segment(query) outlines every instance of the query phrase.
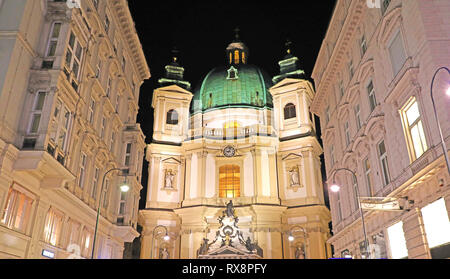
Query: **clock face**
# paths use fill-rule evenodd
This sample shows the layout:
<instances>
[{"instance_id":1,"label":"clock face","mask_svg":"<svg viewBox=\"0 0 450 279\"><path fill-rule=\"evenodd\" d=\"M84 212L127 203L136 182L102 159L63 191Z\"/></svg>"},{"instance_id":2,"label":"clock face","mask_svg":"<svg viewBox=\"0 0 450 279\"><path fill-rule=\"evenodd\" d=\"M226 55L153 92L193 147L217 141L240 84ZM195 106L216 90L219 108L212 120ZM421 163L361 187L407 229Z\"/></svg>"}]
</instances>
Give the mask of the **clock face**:
<instances>
[{"instance_id":1,"label":"clock face","mask_svg":"<svg viewBox=\"0 0 450 279\"><path fill-rule=\"evenodd\" d=\"M228 146L224 148L223 152L224 156L229 157L233 157L235 154L235 150L232 146Z\"/></svg>"}]
</instances>

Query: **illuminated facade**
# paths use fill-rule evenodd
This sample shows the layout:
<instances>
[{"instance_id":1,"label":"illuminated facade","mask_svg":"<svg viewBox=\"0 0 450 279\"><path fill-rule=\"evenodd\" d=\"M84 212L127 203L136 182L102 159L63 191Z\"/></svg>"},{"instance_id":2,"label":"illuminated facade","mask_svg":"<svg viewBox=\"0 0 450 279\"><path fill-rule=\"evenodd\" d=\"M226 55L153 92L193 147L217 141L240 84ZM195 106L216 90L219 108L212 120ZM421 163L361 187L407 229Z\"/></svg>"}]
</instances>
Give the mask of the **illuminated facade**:
<instances>
[{"instance_id":1,"label":"illuminated facade","mask_svg":"<svg viewBox=\"0 0 450 279\"><path fill-rule=\"evenodd\" d=\"M328 224L330 220L329 211L325 205L319 156L323 153L315 134L315 123L309 112L309 106L315 94L311 83L302 77L303 71L298 68L298 59L289 53L280 63L281 73L272 79L258 67L248 64L248 48L237 38L226 48L225 65L212 69L194 91L190 92L190 84L183 79L184 68L179 65L175 54L172 63L166 67L166 76L160 80L161 87L154 91L152 103L154 110L154 130L152 143L147 146L146 158L149 162L149 175L146 208L140 211L139 223L143 226L141 253L141 258L204 258L239 257L250 258L258 256L239 252L239 247L256 251L265 258L326 258L330 256L330 247L326 242L329 236ZM240 242L233 242L231 235L237 231L230 228L238 223L241 235L234 235ZM227 208L227 215L222 215L226 206L231 200L235 211ZM223 232L222 248L217 241L213 242ZM171 240L164 240L165 232L166 227ZM292 242L287 239L291 231L294 237Z\"/></svg>"},{"instance_id":2,"label":"illuminated facade","mask_svg":"<svg viewBox=\"0 0 450 279\"><path fill-rule=\"evenodd\" d=\"M81 7L71 7L64 1L36 0L1 0L0 5L0 216L0 258L91 258L97 207L102 206L94 258L122 258L125 242L130 242L139 235L136 231L142 161L145 146L143 133L136 121L140 85L150 75L126 0L81 0ZM104 185L102 180L107 169L129 167L127 182L131 187L127 194L120 194L119 185L126 178L116 171L107 176ZM105 192L101 194L103 184Z\"/></svg>"},{"instance_id":3,"label":"illuminated facade","mask_svg":"<svg viewBox=\"0 0 450 279\"><path fill-rule=\"evenodd\" d=\"M332 176L337 169L347 168L356 173L356 179L348 172L336 172L336 181L342 185L340 193L330 193L333 230L334 236L328 241L334 246L334 257L352 256L360 259L364 253L364 236L358 202L356 195L358 188L361 197L381 197L398 198L404 211L388 211L370 210L363 213L371 258L450 258L450 178L445 163L441 141L431 100L430 87L434 73L441 66L449 67L450 55L448 48L450 24L448 20L449 2L444 0L431 1L417 0L381 0L379 6L373 5L364 0L338 1L325 37L312 75L316 83L317 92L310 109L320 116L328 183L333 183ZM436 109L447 147L450 145L450 99L446 94L449 78L446 72L437 76L433 90Z\"/></svg>"}]
</instances>

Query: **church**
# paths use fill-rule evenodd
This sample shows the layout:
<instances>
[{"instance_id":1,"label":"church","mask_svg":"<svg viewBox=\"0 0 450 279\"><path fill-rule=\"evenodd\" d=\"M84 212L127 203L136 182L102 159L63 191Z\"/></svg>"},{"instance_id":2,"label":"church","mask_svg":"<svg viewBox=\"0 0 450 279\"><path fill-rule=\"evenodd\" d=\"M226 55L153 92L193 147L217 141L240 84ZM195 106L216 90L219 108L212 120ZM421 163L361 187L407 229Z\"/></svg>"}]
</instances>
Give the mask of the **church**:
<instances>
[{"instance_id":1,"label":"church","mask_svg":"<svg viewBox=\"0 0 450 279\"><path fill-rule=\"evenodd\" d=\"M153 92L152 103L154 114L154 130L151 144L147 146L146 159L149 163L146 208L140 211L139 223L143 228L141 236L141 259L243 259L323 259L331 257L331 247L326 242L330 235L328 224L331 220L329 211L324 201L320 156L323 152L316 135L315 120L309 108L315 94L313 86L304 76L304 72L299 65L299 59L293 55L288 43L285 56L280 62L280 74L272 78L262 69L249 63L249 50L236 32L235 38L226 49L225 63L209 71L195 89L191 89L191 84L183 79L184 69L178 62L178 55L174 51L171 63L165 67L166 75L159 80L160 87Z\"/></svg>"}]
</instances>

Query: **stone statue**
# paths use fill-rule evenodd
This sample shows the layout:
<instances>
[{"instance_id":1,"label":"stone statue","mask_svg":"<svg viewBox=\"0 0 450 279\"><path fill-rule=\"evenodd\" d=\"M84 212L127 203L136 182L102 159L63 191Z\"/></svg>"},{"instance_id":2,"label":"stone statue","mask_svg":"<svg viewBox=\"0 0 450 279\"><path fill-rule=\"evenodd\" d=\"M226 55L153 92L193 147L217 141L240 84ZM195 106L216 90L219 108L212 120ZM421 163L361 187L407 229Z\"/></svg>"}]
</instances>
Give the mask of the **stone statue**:
<instances>
[{"instance_id":1,"label":"stone statue","mask_svg":"<svg viewBox=\"0 0 450 279\"><path fill-rule=\"evenodd\" d=\"M295 253L295 259L305 259L305 257L304 253L303 248L299 247L297 247Z\"/></svg>"},{"instance_id":2,"label":"stone statue","mask_svg":"<svg viewBox=\"0 0 450 279\"><path fill-rule=\"evenodd\" d=\"M166 170L165 181L165 188L173 188L173 184L174 174L173 175L172 170Z\"/></svg>"},{"instance_id":3,"label":"stone statue","mask_svg":"<svg viewBox=\"0 0 450 279\"><path fill-rule=\"evenodd\" d=\"M159 258L162 259L169 259L170 257L169 253L167 249L168 248L160 248L160 253Z\"/></svg>"},{"instance_id":4,"label":"stone statue","mask_svg":"<svg viewBox=\"0 0 450 279\"><path fill-rule=\"evenodd\" d=\"M226 210L224 212L227 217L234 217L234 209L232 201L230 199L230 201L226 206Z\"/></svg>"},{"instance_id":5,"label":"stone statue","mask_svg":"<svg viewBox=\"0 0 450 279\"><path fill-rule=\"evenodd\" d=\"M290 171L289 169L290 178L290 182L291 186L298 185L300 185L299 180L299 174L298 169L297 167L293 167Z\"/></svg>"},{"instance_id":6,"label":"stone statue","mask_svg":"<svg viewBox=\"0 0 450 279\"><path fill-rule=\"evenodd\" d=\"M209 246L208 241L210 241L206 238L203 238L203 241L200 248L199 247L198 253L199 255L203 255L207 253Z\"/></svg>"}]
</instances>

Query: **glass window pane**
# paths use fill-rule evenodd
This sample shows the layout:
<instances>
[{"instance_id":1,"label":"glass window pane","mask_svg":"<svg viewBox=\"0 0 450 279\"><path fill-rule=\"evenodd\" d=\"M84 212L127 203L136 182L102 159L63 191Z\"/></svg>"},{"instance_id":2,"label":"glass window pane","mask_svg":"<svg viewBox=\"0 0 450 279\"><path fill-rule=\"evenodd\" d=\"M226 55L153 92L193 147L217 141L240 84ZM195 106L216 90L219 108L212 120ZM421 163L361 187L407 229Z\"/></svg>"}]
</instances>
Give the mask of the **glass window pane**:
<instances>
[{"instance_id":1,"label":"glass window pane","mask_svg":"<svg viewBox=\"0 0 450 279\"><path fill-rule=\"evenodd\" d=\"M393 259L397 259L404 258L408 256L408 250L406 245L406 241L404 235L403 228L403 224L402 222L398 222L392 226L387 229L389 239L389 243L391 252L391 256Z\"/></svg>"},{"instance_id":2,"label":"glass window pane","mask_svg":"<svg viewBox=\"0 0 450 279\"><path fill-rule=\"evenodd\" d=\"M417 102L416 101L407 109L406 113L407 119L409 126L410 126L420 117L420 113L419 111Z\"/></svg>"},{"instance_id":3,"label":"glass window pane","mask_svg":"<svg viewBox=\"0 0 450 279\"><path fill-rule=\"evenodd\" d=\"M445 244L450 242L450 223L444 199L442 198L428 205L421 209L427 238L429 247L432 248L440 245Z\"/></svg>"},{"instance_id":4,"label":"glass window pane","mask_svg":"<svg viewBox=\"0 0 450 279\"><path fill-rule=\"evenodd\" d=\"M51 38L57 38L59 35L60 30L61 26L61 23L56 23L53 25L53 29L52 33Z\"/></svg>"},{"instance_id":5,"label":"glass window pane","mask_svg":"<svg viewBox=\"0 0 450 279\"><path fill-rule=\"evenodd\" d=\"M41 111L43 107L45 99L45 94L47 93L43 92L39 92L37 98L37 99L34 110L39 111Z\"/></svg>"},{"instance_id":6,"label":"glass window pane","mask_svg":"<svg viewBox=\"0 0 450 279\"><path fill-rule=\"evenodd\" d=\"M33 116L32 125L30 131L32 133L37 133L38 131L41 115L42 114L34 114Z\"/></svg>"},{"instance_id":7,"label":"glass window pane","mask_svg":"<svg viewBox=\"0 0 450 279\"><path fill-rule=\"evenodd\" d=\"M69 39L69 45L72 50L74 48L75 38L74 34L72 32Z\"/></svg>"}]
</instances>

